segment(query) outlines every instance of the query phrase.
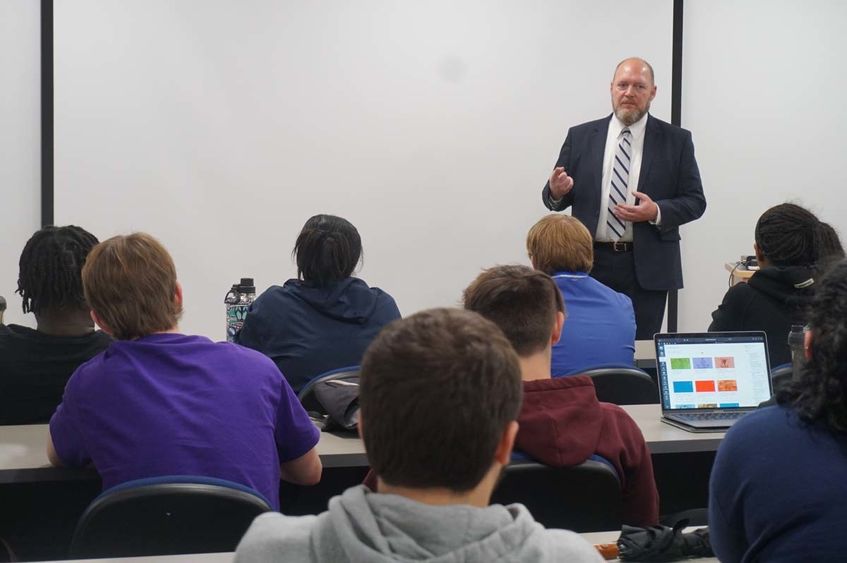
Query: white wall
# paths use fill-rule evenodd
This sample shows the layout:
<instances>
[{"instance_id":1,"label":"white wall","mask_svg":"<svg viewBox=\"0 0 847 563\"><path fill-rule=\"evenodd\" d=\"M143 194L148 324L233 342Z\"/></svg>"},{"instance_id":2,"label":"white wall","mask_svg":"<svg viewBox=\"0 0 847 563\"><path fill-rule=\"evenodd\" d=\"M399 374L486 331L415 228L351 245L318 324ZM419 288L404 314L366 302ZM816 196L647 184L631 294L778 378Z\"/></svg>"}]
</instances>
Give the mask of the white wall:
<instances>
[{"instance_id":1,"label":"white wall","mask_svg":"<svg viewBox=\"0 0 847 563\"><path fill-rule=\"evenodd\" d=\"M159 237L173 253L187 295L183 330L223 337L223 293L241 276L254 275L260 290L294 275L289 251L306 218L318 212L340 213L359 227L365 247L364 279L393 293L405 315L428 306L457 304L461 291L483 266L525 261L524 233L544 212L539 192L556 158L567 127L610 113L608 87L615 64L628 55L639 54L654 63L660 88L653 113L669 120L672 0L656 0L625 4L609 0L462 1L400 2L392 0L295 2L215 0L55 0L55 57L56 221L79 223L102 238L121 232L144 229Z\"/></svg>"},{"instance_id":2,"label":"white wall","mask_svg":"<svg viewBox=\"0 0 847 563\"><path fill-rule=\"evenodd\" d=\"M0 4L0 98L0 209L2 213L2 243L0 247L0 295L6 298L9 307L4 318L6 323L21 323L34 326L34 320L30 314L25 319L21 309L19 296L13 293L17 289L18 261L22 248L28 239L39 226L40 220L40 20L39 3L31 0L3 0Z\"/></svg>"},{"instance_id":3,"label":"white wall","mask_svg":"<svg viewBox=\"0 0 847 563\"><path fill-rule=\"evenodd\" d=\"M847 237L847 200L841 164L845 161L839 142L847 128L847 115L841 99L847 88L847 75L842 68L847 39L843 30L847 17L847 3L837 0L811 2L762 0L739 2L730 0L685 1L682 125L692 131L709 207L704 217L686 228L683 235L684 289L680 295L680 330L705 330L726 289L728 274L723 267L724 262L752 252L754 223L765 209L788 200L805 205Z\"/></svg>"}]
</instances>

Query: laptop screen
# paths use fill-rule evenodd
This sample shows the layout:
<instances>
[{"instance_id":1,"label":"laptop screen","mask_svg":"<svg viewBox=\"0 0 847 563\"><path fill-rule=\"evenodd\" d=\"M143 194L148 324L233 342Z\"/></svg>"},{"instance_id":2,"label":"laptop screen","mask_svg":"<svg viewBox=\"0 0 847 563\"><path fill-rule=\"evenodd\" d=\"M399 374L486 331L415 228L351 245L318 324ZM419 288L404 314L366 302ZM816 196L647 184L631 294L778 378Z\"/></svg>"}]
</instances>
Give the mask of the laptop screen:
<instances>
[{"instance_id":1,"label":"laptop screen","mask_svg":"<svg viewBox=\"0 0 847 563\"><path fill-rule=\"evenodd\" d=\"M655 340L658 377L663 410L706 409L754 407L771 397L771 388L766 336L764 332L725 332L721 333L696 333L656 334Z\"/></svg>"}]
</instances>

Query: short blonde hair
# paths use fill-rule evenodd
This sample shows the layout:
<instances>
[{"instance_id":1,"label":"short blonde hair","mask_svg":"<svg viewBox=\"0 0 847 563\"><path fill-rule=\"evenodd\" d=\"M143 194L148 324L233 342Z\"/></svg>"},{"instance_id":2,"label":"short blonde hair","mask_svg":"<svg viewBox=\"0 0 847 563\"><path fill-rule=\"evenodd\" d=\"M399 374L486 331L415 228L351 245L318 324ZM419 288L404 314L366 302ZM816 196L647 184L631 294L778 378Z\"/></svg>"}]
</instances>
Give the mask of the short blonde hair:
<instances>
[{"instance_id":1,"label":"short blonde hair","mask_svg":"<svg viewBox=\"0 0 847 563\"><path fill-rule=\"evenodd\" d=\"M175 266L167 250L153 237L144 233L135 233L130 235L113 237L95 246L87 257L82 273L84 293L89 306L117 339L126 340L174 329L182 312L181 305L176 299L177 281Z\"/></svg>"},{"instance_id":2,"label":"short blonde hair","mask_svg":"<svg viewBox=\"0 0 847 563\"><path fill-rule=\"evenodd\" d=\"M538 221L530 230L527 237L527 251L535 269L542 271L550 275L561 271L582 272L589 273L593 264L593 242L592 237L587 228L577 219L571 216L562 214L550 214Z\"/></svg>"}]
</instances>

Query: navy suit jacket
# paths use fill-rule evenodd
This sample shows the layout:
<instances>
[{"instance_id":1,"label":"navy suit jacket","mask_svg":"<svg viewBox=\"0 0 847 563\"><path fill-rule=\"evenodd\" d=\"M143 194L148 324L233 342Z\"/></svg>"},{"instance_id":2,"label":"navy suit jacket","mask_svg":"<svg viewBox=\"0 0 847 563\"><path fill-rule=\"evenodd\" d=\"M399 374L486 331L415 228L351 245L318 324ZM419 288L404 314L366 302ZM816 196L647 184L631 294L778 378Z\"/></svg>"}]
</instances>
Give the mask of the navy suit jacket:
<instances>
[{"instance_id":1,"label":"navy suit jacket","mask_svg":"<svg viewBox=\"0 0 847 563\"><path fill-rule=\"evenodd\" d=\"M642 288L650 290L668 290L681 288L683 284L679 243L679 226L700 217L705 210L706 204L690 132L648 115L638 189L656 202L661 211L661 226L645 222L633 223L633 247L636 279ZM574 180L573 188L556 206L550 199L549 180L542 192L543 203L551 210L560 211L572 206L572 215L581 221L594 237L600 212L602 169L610 116L570 128L556 163L556 167L562 167Z\"/></svg>"}]
</instances>

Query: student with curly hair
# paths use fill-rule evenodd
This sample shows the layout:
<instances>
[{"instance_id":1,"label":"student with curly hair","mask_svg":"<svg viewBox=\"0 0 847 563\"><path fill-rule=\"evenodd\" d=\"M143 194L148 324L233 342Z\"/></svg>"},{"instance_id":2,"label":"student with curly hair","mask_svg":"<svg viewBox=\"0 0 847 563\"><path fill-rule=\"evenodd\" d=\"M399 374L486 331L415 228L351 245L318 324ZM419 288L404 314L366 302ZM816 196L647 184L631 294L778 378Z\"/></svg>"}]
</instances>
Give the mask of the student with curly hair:
<instances>
[{"instance_id":1,"label":"student with curly hair","mask_svg":"<svg viewBox=\"0 0 847 563\"><path fill-rule=\"evenodd\" d=\"M35 314L36 329L17 325L0 326L0 424L23 424L46 423L60 402L66 382L77 367L109 346L111 338L103 332L96 331L83 292L80 272L89 252L98 242L97 237L77 226L49 226L38 231L27 242L20 257L17 293L21 295L23 312Z\"/></svg>"},{"instance_id":2,"label":"student with curly hair","mask_svg":"<svg viewBox=\"0 0 847 563\"><path fill-rule=\"evenodd\" d=\"M836 561L844 557L847 495L847 362L847 260L835 264L818 285L809 318L810 329L805 340L807 364L786 389L777 394L778 405L761 409L744 417L733 426L719 448L711 476L709 518L712 546L720 561Z\"/></svg>"},{"instance_id":3,"label":"student with curly hair","mask_svg":"<svg viewBox=\"0 0 847 563\"><path fill-rule=\"evenodd\" d=\"M712 314L712 322L707 330L716 332L724 331L764 330L767 335L771 367L792 361L786 340L792 324L805 324L806 310L813 295L822 235L821 223L813 213L795 204L785 203L769 208L756 223L754 249L760 268L746 283L737 284L728 290L720 306Z\"/></svg>"}]
</instances>

